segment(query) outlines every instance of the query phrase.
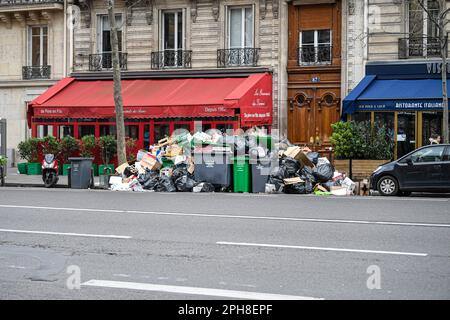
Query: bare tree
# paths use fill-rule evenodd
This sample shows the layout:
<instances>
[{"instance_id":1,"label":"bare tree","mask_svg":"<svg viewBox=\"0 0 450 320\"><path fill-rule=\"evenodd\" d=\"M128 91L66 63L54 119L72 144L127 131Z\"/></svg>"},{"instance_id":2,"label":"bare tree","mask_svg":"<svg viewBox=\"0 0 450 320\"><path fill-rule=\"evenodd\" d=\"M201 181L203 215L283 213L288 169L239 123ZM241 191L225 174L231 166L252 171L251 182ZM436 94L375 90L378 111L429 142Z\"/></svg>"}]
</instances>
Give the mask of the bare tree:
<instances>
[{"instance_id":1,"label":"bare tree","mask_svg":"<svg viewBox=\"0 0 450 320\"><path fill-rule=\"evenodd\" d=\"M119 164L127 162L125 139L125 128L124 121L123 104L121 90L121 77L120 68L119 49L116 20L114 12L114 0L106 0L107 4L110 27L110 34L112 50L112 59L114 90L114 97L116 116L117 140L117 155Z\"/></svg>"},{"instance_id":2,"label":"bare tree","mask_svg":"<svg viewBox=\"0 0 450 320\"><path fill-rule=\"evenodd\" d=\"M446 26L450 21L447 16L450 11L446 5L446 0L416 0L427 15L428 23L430 23L437 28L438 34L437 36L440 47L440 57L442 60L441 74L442 72L442 87L443 109L443 132L442 137L444 143L449 143L449 126L448 103L447 80L447 54L448 38L446 30ZM438 10L437 14L431 10L430 3L438 3Z\"/></svg>"}]
</instances>

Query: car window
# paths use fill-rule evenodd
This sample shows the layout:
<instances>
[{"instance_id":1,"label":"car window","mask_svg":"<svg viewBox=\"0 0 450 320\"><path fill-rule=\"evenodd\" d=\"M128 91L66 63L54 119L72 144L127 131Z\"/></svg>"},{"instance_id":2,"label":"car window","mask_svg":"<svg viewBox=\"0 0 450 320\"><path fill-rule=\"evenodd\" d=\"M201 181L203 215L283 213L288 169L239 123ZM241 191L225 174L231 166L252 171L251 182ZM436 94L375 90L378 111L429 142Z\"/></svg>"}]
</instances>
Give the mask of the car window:
<instances>
[{"instance_id":1,"label":"car window","mask_svg":"<svg viewBox=\"0 0 450 320\"><path fill-rule=\"evenodd\" d=\"M445 152L443 161L450 161L450 147L447 147Z\"/></svg>"},{"instance_id":2,"label":"car window","mask_svg":"<svg viewBox=\"0 0 450 320\"><path fill-rule=\"evenodd\" d=\"M417 151L413 153L410 157L413 163L434 162L438 162L443 161L443 156L445 148L444 146L438 146L436 147L431 147L422 149Z\"/></svg>"}]
</instances>

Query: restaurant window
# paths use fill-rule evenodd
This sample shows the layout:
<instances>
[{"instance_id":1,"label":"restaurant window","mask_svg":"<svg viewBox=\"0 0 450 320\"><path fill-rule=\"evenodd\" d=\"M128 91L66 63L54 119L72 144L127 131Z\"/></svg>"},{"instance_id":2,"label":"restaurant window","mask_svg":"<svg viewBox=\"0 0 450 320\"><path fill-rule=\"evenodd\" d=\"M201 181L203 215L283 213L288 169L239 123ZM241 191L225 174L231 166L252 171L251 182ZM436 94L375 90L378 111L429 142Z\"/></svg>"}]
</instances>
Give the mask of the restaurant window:
<instances>
[{"instance_id":1,"label":"restaurant window","mask_svg":"<svg viewBox=\"0 0 450 320\"><path fill-rule=\"evenodd\" d=\"M47 136L53 136L53 125L37 125L37 138L43 138Z\"/></svg>"},{"instance_id":2,"label":"restaurant window","mask_svg":"<svg viewBox=\"0 0 450 320\"><path fill-rule=\"evenodd\" d=\"M58 134L60 139L65 138L63 137L69 136L74 137L74 129L73 125L60 125L59 127Z\"/></svg>"},{"instance_id":3,"label":"restaurant window","mask_svg":"<svg viewBox=\"0 0 450 320\"><path fill-rule=\"evenodd\" d=\"M229 123L230 124L219 123L217 124L216 125L216 129L220 130L222 133L226 133L229 130L233 130L233 124Z\"/></svg>"},{"instance_id":4,"label":"restaurant window","mask_svg":"<svg viewBox=\"0 0 450 320\"><path fill-rule=\"evenodd\" d=\"M29 28L28 43L28 65L33 67L46 66L48 63L48 26L33 26Z\"/></svg>"},{"instance_id":5,"label":"restaurant window","mask_svg":"<svg viewBox=\"0 0 450 320\"><path fill-rule=\"evenodd\" d=\"M416 147L416 142L415 138L416 134L416 112L398 112L397 116L398 120L397 127L397 158L399 158L414 150Z\"/></svg>"},{"instance_id":6,"label":"restaurant window","mask_svg":"<svg viewBox=\"0 0 450 320\"><path fill-rule=\"evenodd\" d=\"M352 115L352 120L356 122L360 122L371 121L371 112L357 112Z\"/></svg>"},{"instance_id":7,"label":"restaurant window","mask_svg":"<svg viewBox=\"0 0 450 320\"><path fill-rule=\"evenodd\" d=\"M151 134L150 129L150 125L146 124L145 126L144 124L144 142L143 140L144 145L143 146L145 150L149 150L148 149L150 145L150 140Z\"/></svg>"},{"instance_id":8,"label":"restaurant window","mask_svg":"<svg viewBox=\"0 0 450 320\"><path fill-rule=\"evenodd\" d=\"M437 135L442 136L443 113L439 112L422 112L422 145L430 145L430 139L432 135Z\"/></svg>"},{"instance_id":9,"label":"restaurant window","mask_svg":"<svg viewBox=\"0 0 450 320\"><path fill-rule=\"evenodd\" d=\"M183 66L183 59L184 39L184 34L183 11L179 10L175 11L166 11L162 13L162 37L161 35L162 42L161 46L164 53L163 60L164 58L164 66L169 67L178 67Z\"/></svg>"},{"instance_id":10,"label":"restaurant window","mask_svg":"<svg viewBox=\"0 0 450 320\"><path fill-rule=\"evenodd\" d=\"M182 129L189 132L191 131L191 124L189 123L175 123L174 126L174 130Z\"/></svg>"},{"instance_id":11,"label":"restaurant window","mask_svg":"<svg viewBox=\"0 0 450 320\"><path fill-rule=\"evenodd\" d=\"M104 136L111 135L116 136L116 126L114 125L100 125L100 136Z\"/></svg>"},{"instance_id":12,"label":"restaurant window","mask_svg":"<svg viewBox=\"0 0 450 320\"><path fill-rule=\"evenodd\" d=\"M95 135L95 126L93 125L80 125L78 128L78 138L81 138L85 136L91 135Z\"/></svg>"},{"instance_id":13,"label":"restaurant window","mask_svg":"<svg viewBox=\"0 0 450 320\"><path fill-rule=\"evenodd\" d=\"M154 142L156 143L160 140L170 135L170 129L169 124L156 124L155 122L154 127Z\"/></svg>"},{"instance_id":14,"label":"restaurant window","mask_svg":"<svg viewBox=\"0 0 450 320\"><path fill-rule=\"evenodd\" d=\"M139 126L137 125L125 125L125 137L128 138L136 139L136 141L139 137Z\"/></svg>"},{"instance_id":15,"label":"restaurant window","mask_svg":"<svg viewBox=\"0 0 450 320\"><path fill-rule=\"evenodd\" d=\"M326 64L331 63L332 55L332 45L331 30L311 30L300 32L299 37L299 64Z\"/></svg>"}]
</instances>

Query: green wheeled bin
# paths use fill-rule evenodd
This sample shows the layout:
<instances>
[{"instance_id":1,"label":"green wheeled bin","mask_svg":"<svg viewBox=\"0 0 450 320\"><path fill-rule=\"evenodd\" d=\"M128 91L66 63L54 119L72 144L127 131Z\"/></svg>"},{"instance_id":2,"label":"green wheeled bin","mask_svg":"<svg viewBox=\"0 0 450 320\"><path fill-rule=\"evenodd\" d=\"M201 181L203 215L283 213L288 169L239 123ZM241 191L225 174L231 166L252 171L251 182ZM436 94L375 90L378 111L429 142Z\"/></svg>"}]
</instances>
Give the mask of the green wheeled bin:
<instances>
[{"instance_id":1,"label":"green wheeled bin","mask_svg":"<svg viewBox=\"0 0 450 320\"><path fill-rule=\"evenodd\" d=\"M249 156L237 156L232 159L233 161L233 189L235 193L242 192L246 193L251 192L251 175L249 161Z\"/></svg>"}]
</instances>

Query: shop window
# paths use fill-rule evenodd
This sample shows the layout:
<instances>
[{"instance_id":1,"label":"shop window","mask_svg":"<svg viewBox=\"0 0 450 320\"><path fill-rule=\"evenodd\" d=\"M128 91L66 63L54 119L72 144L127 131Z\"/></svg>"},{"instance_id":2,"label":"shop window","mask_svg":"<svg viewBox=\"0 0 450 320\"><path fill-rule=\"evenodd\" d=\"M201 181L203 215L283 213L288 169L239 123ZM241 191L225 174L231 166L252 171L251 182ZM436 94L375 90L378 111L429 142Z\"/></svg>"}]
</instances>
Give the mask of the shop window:
<instances>
[{"instance_id":1,"label":"shop window","mask_svg":"<svg viewBox=\"0 0 450 320\"><path fill-rule=\"evenodd\" d=\"M104 136L111 135L116 136L116 126L114 125L100 125L100 136Z\"/></svg>"},{"instance_id":2,"label":"shop window","mask_svg":"<svg viewBox=\"0 0 450 320\"><path fill-rule=\"evenodd\" d=\"M75 137L74 136L74 129L73 125L61 125L59 126L58 135L60 139L61 137L61 139L67 136Z\"/></svg>"},{"instance_id":3,"label":"shop window","mask_svg":"<svg viewBox=\"0 0 450 320\"><path fill-rule=\"evenodd\" d=\"M80 125L78 128L78 138L81 138L88 135L95 135L95 126L93 125Z\"/></svg>"},{"instance_id":4,"label":"shop window","mask_svg":"<svg viewBox=\"0 0 450 320\"><path fill-rule=\"evenodd\" d=\"M150 125L144 125L144 137L143 146L145 150L149 150L148 149L150 145Z\"/></svg>"},{"instance_id":5,"label":"shop window","mask_svg":"<svg viewBox=\"0 0 450 320\"><path fill-rule=\"evenodd\" d=\"M362 122L371 121L371 113L369 112L359 112L352 114L352 120L356 122Z\"/></svg>"},{"instance_id":6,"label":"shop window","mask_svg":"<svg viewBox=\"0 0 450 320\"><path fill-rule=\"evenodd\" d=\"M212 126L210 123L209 123L202 123L202 131L205 132L213 127Z\"/></svg>"},{"instance_id":7,"label":"shop window","mask_svg":"<svg viewBox=\"0 0 450 320\"><path fill-rule=\"evenodd\" d=\"M442 136L442 132L443 117L442 113L434 112L422 112L422 145L426 145L430 144L430 138L434 135Z\"/></svg>"},{"instance_id":8,"label":"shop window","mask_svg":"<svg viewBox=\"0 0 450 320\"><path fill-rule=\"evenodd\" d=\"M414 150L416 147L416 142L415 138L416 134L416 119L415 112L399 112L397 116L398 117L397 132L397 158L399 158Z\"/></svg>"},{"instance_id":9,"label":"shop window","mask_svg":"<svg viewBox=\"0 0 450 320\"><path fill-rule=\"evenodd\" d=\"M222 133L226 133L229 130L233 130L233 124L228 124L218 123L220 124L216 124L216 129L220 130Z\"/></svg>"},{"instance_id":10,"label":"shop window","mask_svg":"<svg viewBox=\"0 0 450 320\"><path fill-rule=\"evenodd\" d=\"M170 135L170 129L169 124L155 124L154 127L154 142L156 143L160 140Z\"/></svg>"},{"instance_id":11,"label":"shop window","mask_svg":"<svg viewBox=\"0 0 450 320\"><path fill-rule=\"evenodd\" d=\"M128 138L136 139L136 141L139 137L139 126L137 125L125 125L125 136Z\"/></svg>"},{"instance_id":12,"label":"shop window","mask_svg":"<svg viewBox=\"0 0 450 320\"><path fill-rule=\"evenodd\" d=\"M191 131L191 125L188 123L175 123L174 126L174 130L177 130L182 129L189 132Z\"/></svg>"},{"instance_id":13,"label":"shop window","mask_svg":"<svg viewBox=\"0 0 450 320\"><path fill-rule=\"evenodd\" d=\"M43 138L47 136L53 136L53 125L37 125L37 138Z\"/></svg>"}]
</instances>

